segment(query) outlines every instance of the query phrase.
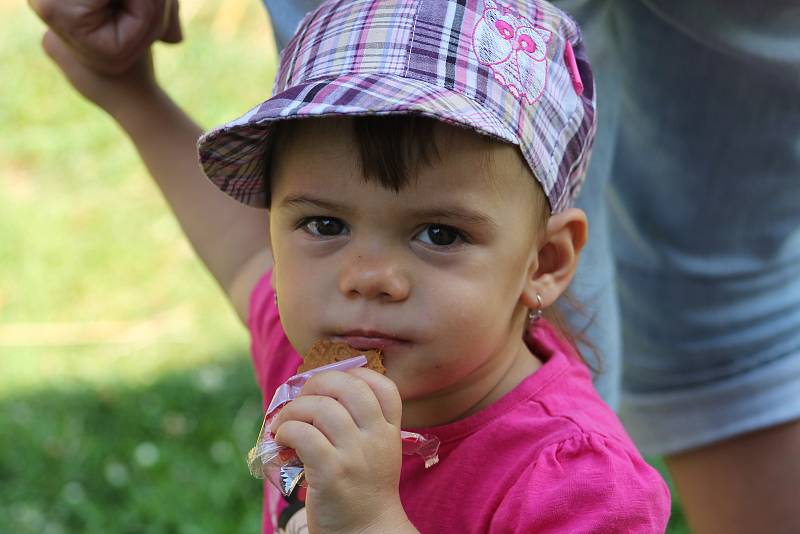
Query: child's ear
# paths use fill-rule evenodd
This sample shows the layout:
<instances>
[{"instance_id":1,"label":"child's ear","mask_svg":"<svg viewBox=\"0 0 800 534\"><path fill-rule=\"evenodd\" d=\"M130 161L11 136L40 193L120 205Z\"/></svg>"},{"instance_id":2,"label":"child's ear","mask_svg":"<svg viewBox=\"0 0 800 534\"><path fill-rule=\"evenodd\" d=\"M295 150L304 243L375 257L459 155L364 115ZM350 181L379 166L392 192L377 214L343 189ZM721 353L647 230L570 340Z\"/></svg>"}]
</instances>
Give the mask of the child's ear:
<instances>
[{"instance_id":1,"label":"child's ear","mask_svg":"<svg viewBox=\"0 0 800 534\"><path fill-rule=\"evenodd\" d=\"M546 308L553 304L569 285L575 273L580 252L586 242L588 234L588 222L584 212L576 208L571 208L551 216L547 224L545 234L538 244L538 252L530 265L528 276L521 299L524 306L535 311L540 307L537 294L541 296L541 307Z\"/></svg>"}]
</instances>

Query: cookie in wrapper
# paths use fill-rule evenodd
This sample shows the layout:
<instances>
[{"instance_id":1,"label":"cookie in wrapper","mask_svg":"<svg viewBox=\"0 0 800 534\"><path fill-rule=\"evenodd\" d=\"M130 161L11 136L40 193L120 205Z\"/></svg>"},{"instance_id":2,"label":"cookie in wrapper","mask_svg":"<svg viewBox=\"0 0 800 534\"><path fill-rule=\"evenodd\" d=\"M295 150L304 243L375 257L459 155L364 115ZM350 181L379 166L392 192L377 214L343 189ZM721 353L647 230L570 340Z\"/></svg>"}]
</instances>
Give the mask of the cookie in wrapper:
<instances>
[{"instance_id":1,"label":"cookie in wrapper","mask_svg":"<svg viewBox=\"0 0 800 534\"><path fill-rule=\"evenodd\" d=\"M304 469L302 463L294 450L278 444L269 429L271 420L283 406L298 396L303 385L314 374L331 370L345 371L353 368L371 365L374 370L385 373L380 351L359 351L344 344L327 341L321 341L312 346L303 365L298 369L298 373L290 378L277 389L265 416L256 444L248 453L247 462L252 476L261 479L266 478L286 496L290 495L298 484L304 485ZM421 456L427 469L438 462L439 439L401 430L402 449L404 455L413 454ZM315 365L322 365L305 371L302 369Z\"/></svg>"},{"instance_id":2,"label":"cookie in wrapper","mask_svg":"<svg viewBox=\"0 0 800 534\"><path fill-rule=\"evenodd\" d=\"M345 360L360 355L364 355L367 359L367 363L366 367L384 375L386 374L386 370L383 364L381 350L368 350L364 351L353 348L347 344L342 342L335 342L328 340L321 340L314 343L305 356L303 362L297 370L298 373L302 373L336 362Z\"/></svg>"}]
</instances>

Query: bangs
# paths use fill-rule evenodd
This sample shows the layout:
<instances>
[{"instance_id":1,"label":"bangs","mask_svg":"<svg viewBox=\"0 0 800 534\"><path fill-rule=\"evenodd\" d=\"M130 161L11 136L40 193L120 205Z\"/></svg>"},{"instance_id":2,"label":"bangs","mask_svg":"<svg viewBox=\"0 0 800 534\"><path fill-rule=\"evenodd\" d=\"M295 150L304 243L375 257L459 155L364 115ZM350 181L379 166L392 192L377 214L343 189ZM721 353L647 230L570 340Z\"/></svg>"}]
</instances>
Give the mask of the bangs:
<instances>
[{"instance_id":1,"label":"bangs","mask_svg":"<svg viewBox=\"0 0 800 534\"><path fill-rule=\"evenodd\" d=\"M364 181L376 183L390 190L398 192L410 183L424 165L430 167L441 161L440 143L441 137L449 133L446 129L447 125L438 120L420 115L384 115L382 116L356 116L350 121L354 143L357 151L361 173ZM271 136L276 142L271 144L265 155L266 160L263 187L267 193L268 205L270 200L270 174L273 167L272 158L275 153L281 151L275 147L284 146L292 140L300 120L289 120L275 123ZM488 137L475 133L487 147L497 142ZM488 165L489 150L483 164Z\"/></svg>"},{"instance_id":2,"label":"bangs","mask_svg":"<svg viewBox=\"0 0 800 534\"><path fill-rule=\"evenodd\" d=\"M409 184L412 177L417 175L423 165L430 167L441 160L438 142L437 127L442 123L434 119L422 116L408 115L374 116L358 117L353 120L354 139L359 152L362 173L365 181L374 181L386 188L397 192Z\"/></svg>"}]
</instances>

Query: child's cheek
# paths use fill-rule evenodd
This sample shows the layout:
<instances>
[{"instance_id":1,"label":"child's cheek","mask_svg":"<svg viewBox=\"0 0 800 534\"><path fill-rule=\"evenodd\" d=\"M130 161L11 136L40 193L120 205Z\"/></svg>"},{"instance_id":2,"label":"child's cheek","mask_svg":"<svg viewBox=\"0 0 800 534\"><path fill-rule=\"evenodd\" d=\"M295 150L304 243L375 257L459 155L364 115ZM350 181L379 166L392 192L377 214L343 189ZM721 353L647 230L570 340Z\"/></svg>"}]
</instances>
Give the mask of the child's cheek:
<instances>
[{"instance_id":1,"label":"child's cheek","mask_svg":"<svg viewBox=\"0 0 800 534\"><path fill-rule=\"evenodd\" d=\"M281 323L291 344L302 354L306 352L314 342L324 335L322 320L325 311L319 297L318 280L313 277L311 273L305 273L300 268L291 270L291 274L284 274L276 289L278 296L278 306Z\"/></svg>"},{"instance_id":2,"label":"child's cheek","mask_svg":"<svg viewBox=\"0 0 800 534\"><path fill-rule=\"evenodd\" d=\"M279 313L282 326L291 344L302 354L308 349L313 342L311 334L308 327L310 324L308 312L302 304L303 300L295 298L297 296L293 290L287 290L279 298Z\"/></svg>"}]
</instances>

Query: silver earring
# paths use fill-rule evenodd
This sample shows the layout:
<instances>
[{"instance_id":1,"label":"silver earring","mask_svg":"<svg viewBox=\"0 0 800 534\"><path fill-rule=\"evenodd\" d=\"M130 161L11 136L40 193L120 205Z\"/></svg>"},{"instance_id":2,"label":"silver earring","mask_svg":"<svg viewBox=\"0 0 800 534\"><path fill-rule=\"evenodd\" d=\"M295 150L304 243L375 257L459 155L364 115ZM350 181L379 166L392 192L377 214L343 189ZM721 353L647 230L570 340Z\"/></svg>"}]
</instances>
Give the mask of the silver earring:
<instances>
[{"instance_id":1,"label":"silver earring","mask_svg":"<svg viewBox=\"0 0 800 534\"><path fill-rule=\"evenodd\" d=\"M539 320L542 316L543 304L542 299L539 293L537 291L536 297L538 304L538 308L535 310L529 310L528 315L528 319L531 323Z\"/></svg>"}]
</instances>

